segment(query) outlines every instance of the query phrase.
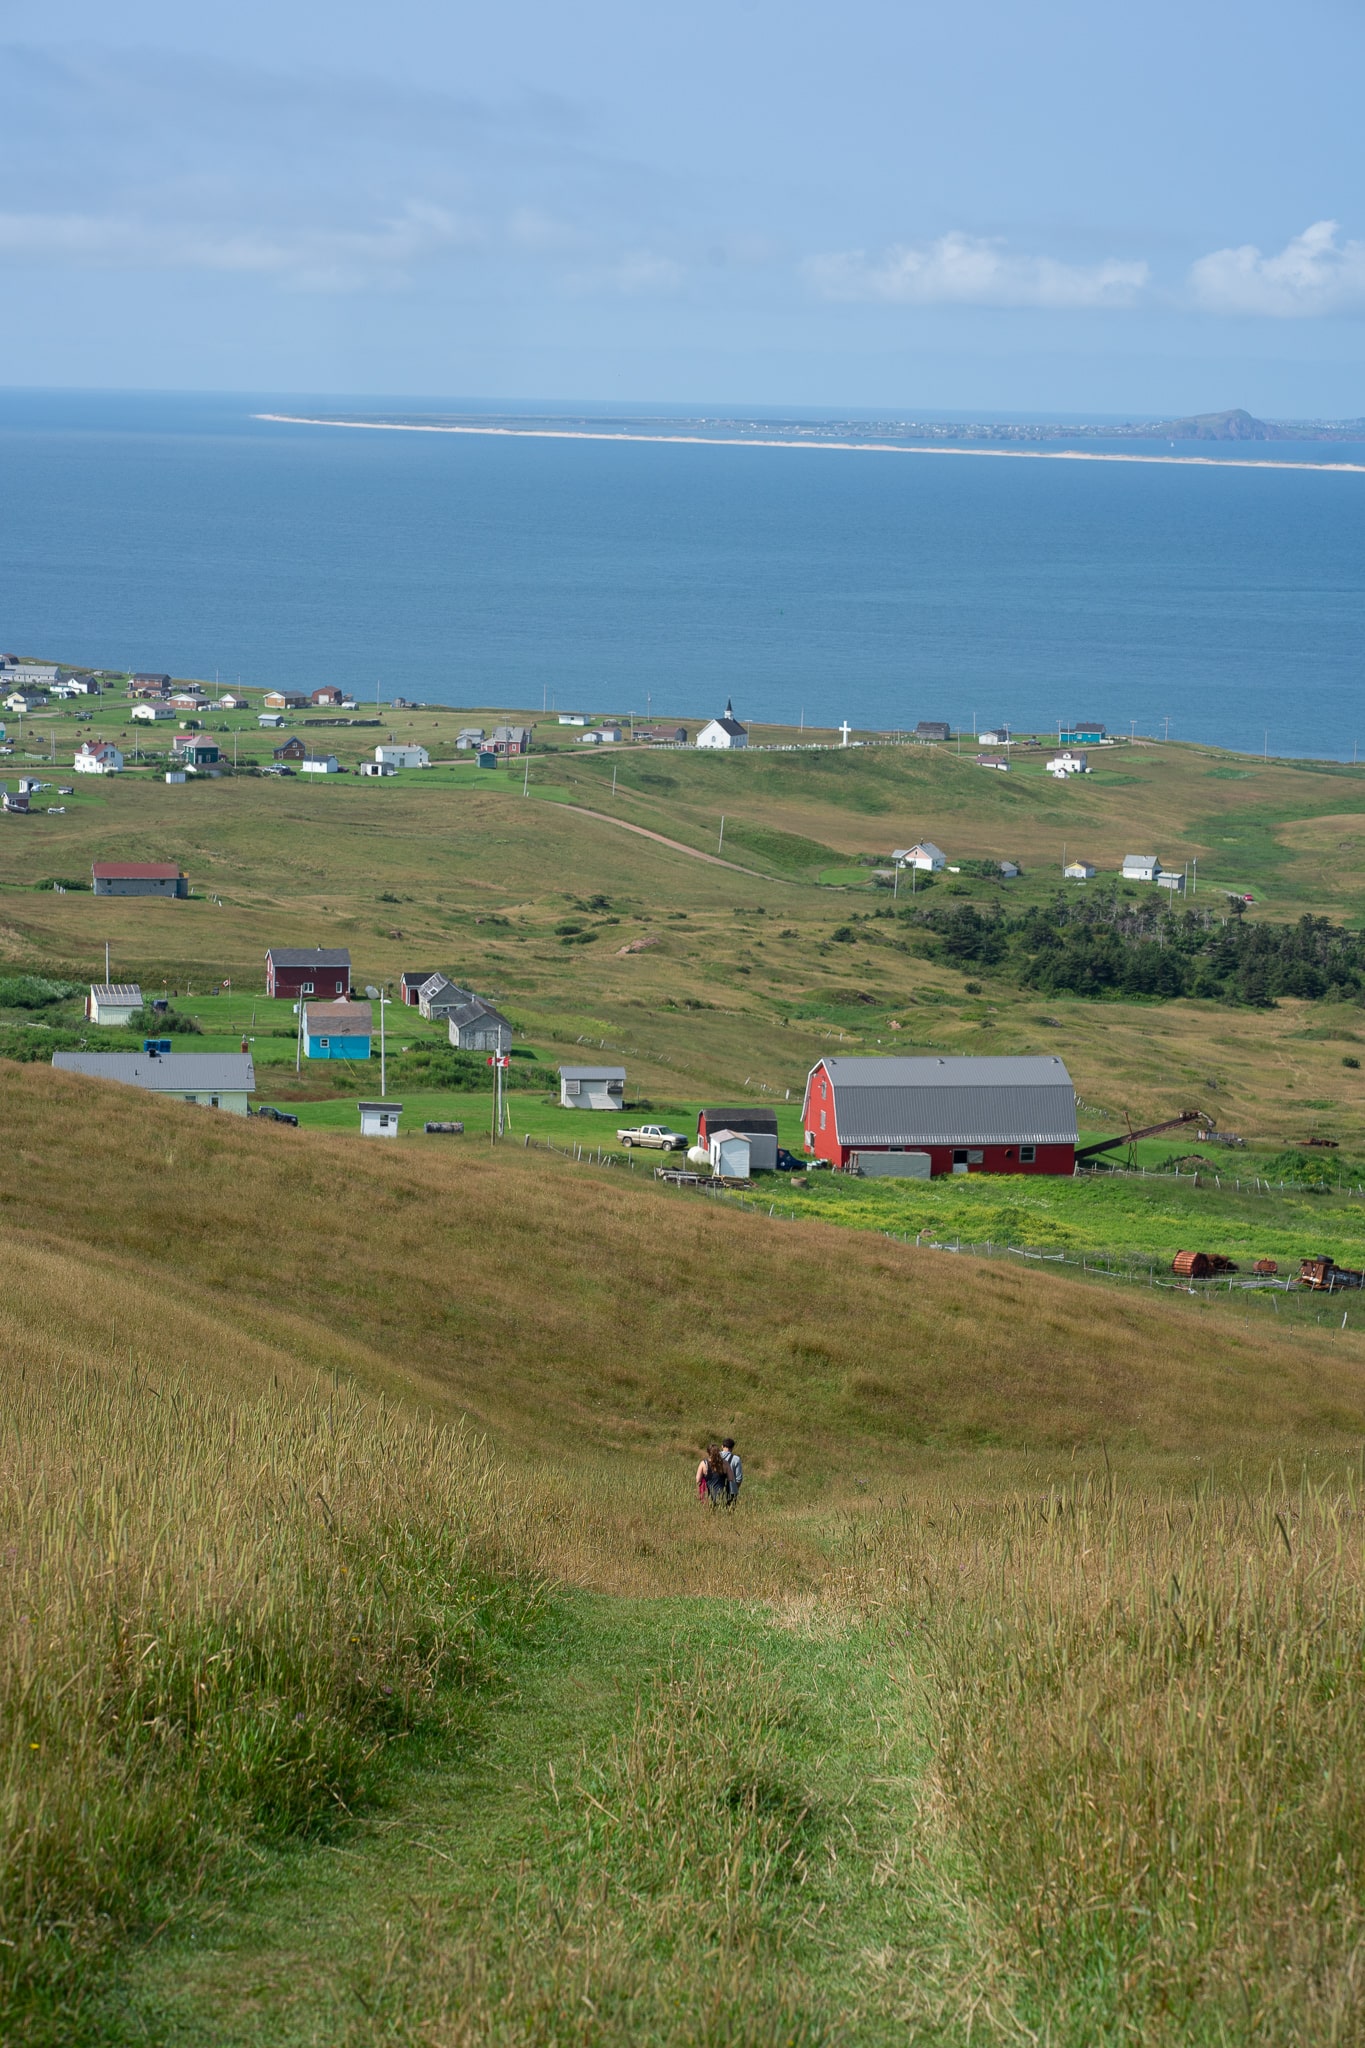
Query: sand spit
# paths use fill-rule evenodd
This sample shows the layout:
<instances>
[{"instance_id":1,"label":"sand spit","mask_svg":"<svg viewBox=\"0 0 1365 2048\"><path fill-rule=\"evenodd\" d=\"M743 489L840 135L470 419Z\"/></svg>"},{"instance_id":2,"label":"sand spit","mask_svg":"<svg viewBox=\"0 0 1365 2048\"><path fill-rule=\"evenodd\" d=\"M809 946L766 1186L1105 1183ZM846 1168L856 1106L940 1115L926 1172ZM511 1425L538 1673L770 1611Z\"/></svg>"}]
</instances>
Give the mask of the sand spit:
<instances>
[{"instance_id":1,"label":"sand spit","mask_svg":"<svg viewBox=\"0 0 1365 2048\"><path fill-rule=\"evenodd\" d=\"M259 420L279 423L390 432L691 445L725 448L754 448L1088 462L1341 472L1365 474L1365 464L1344 462L1279 461L1272 458L1222 457L1199 455L1142 454L1074 449L998 448L766 438L731 439L706 435L614 433L599 430L373 421L268 413L253 415Z\"/></svg>"}]
</instances>

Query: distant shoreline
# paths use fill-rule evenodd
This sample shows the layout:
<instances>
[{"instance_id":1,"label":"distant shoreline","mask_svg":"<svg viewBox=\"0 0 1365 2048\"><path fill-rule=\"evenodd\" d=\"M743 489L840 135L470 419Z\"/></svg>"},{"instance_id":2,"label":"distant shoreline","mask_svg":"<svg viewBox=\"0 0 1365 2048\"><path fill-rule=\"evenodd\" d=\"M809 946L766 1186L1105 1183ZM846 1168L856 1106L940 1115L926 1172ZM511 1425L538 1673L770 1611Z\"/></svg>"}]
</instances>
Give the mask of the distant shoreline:
<instances>
[{"instance_id":1,"label":"distant shoreline","mask_svg":"<svg viewBox=\"0 0 1365 2048\"><path fill-rule=\"evenodd\" d=\"M1079 462L1102 462L1166 466L1195 466L1365 474L1365 463L1327 462L1234 456L1151 454L1069 449L975 447L809 439L791 440L766 437L727 438L707 435L616 433L593 429L425 423L345 419L266 412L252 415L264 422L386 432L440 434L508 438L539 438L719 447L812 450Z\"/></svg>"}]
</instances>

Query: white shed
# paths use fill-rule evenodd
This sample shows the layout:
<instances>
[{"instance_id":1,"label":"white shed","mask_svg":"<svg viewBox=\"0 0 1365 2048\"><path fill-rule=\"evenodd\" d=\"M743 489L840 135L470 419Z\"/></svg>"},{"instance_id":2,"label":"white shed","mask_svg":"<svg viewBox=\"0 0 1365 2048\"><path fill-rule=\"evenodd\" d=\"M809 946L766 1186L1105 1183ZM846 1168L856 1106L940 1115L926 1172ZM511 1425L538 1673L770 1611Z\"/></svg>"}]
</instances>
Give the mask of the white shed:
<instances>
[{"instance_id":1,"label":"white shed","mask_svg":"<svg viewBox=\"0 0 1365 2048\"><path fill-rule=\"evenodd\" d=\"M375 759L378 764L391 766L396 769L422 769L431 765L428 749L419 745L378 745L375 750Z\"/></svg>"},{"instance_id":2,"label":"white shed","mask_svg":"<svg viewBox=\"0 0 1365 2048\"><path fill-rule=\"evenodd\" d=\"M339 764L336 756L328 754L317 756L309 756L298 762L299 769L302 773L318 775L334 775L339 773Z\"/></svg>"},{"instance_id":3,"label":"white shed","mask_svg":"<svg viewBox=\"0 0 1365 2048\"><path fill-rule=\"evenodd\" d=\"M560 1106L579 1109L619 1111L624 1110L625 1069L620 1067L563 1066L559 1070L561 1089Z\"/></svg>"},{"instance_id":4,"label":"white shed","mask_svg":"<svg viewBox=\"0 0 1365 2048\"><path fill-rule=\"evenodd\" d=\"M385 777L394 775L397 771L391 763L375 761L361 763L359 772L362 776L375 777Z\"/></svg>"},{"instance_id":5,"label":"white shed","mask_svg":"<svg viewBox=\"0 0 1365 2048\"><path fill-rule=\"evenodd\" d=\"M399 1133L399 1122L403 1107L401 1103L389 1101L361 1101L358 1105L360 1116L360 1135L365 1136L379 1136L396 1138Z\"/></svg>"},{"instance_id":6,"label":"white shed","mask_svg":"<svg viewBox=\"0 0 1365 2048\"><path fill-rule=\"evenodd\" d=\"M135 1012L143 1007L143 998L140 985L91 985L86 1003L86 1019L93 1024L109 1028L126 1028Z\"/></svg>"},{"instance_id":7,"label":"white shed","mask_svg":"<svg viewBox=\"0 0 1365 2048\"><path fill-rule=\"evenodd\" d=\"M1096 870L1093 864L1085 860L1077 859L1066 864L1063 871L1066 877L1073 880L1085 881L1094 877Z\"/></svg>"},{"instance_id":8,"label":"white shed","mask_svg":"<svg viewBox=\"0 0 1365 2048\"><path fill-rule=\"evenodd\" d=\"M751 1171L751 1153L749 1135L724 1129L710 1135L709 1144L712 1171L715 1176L730 1179L749 1180Z\"/></svg>"},{"instance_id":9,"label":"white shed","mask_svg":"<svg viewBox=\"0 0 1365 2048\"><path fill-rule=\"evenodd\" d=\"M1122 877L1126 880L1154 883L1162 870L1159 858L1155 855L1129 854L1124 857L1122 868Z\"/></svg>"}]
</instances>

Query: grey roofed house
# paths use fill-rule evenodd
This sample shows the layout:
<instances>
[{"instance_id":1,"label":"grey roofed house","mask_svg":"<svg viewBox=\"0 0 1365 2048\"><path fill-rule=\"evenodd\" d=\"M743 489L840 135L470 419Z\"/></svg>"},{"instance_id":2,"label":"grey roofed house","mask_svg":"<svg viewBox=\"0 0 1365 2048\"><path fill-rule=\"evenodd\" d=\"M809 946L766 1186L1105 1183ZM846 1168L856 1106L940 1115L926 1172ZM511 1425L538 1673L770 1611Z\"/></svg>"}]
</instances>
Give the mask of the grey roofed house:
<instances>
[{"instance_id":1,"label":"grey roofed house","mask_svg":"<svg viewBox=\"0 0 1365 2048\"><path fill-rule=\"evenodd\" d=\"M255 1087L253 1059L250 1054L177 1054L58 1052L52 1056L53 1069L114 1082L246 1115L248 1097Z\"/></svg>"},{"instance_id":2,"label":"grey roofed house","mask_svg":"<svg viewBox=\"0 0 1365 2048\"><path fill-rule=\"evenodd\" d=\"M443 973L438 972L430 976L419 989L417 998L420 1014L429 1020L440 1019L474 999L473 992L455 984Z\"/></svg>"},{"instance_id":3,"label":"grey roofed house","mask_svg":"<svg viewBox=\"0 0 1365 2048\"><path fill-rule=\"evenodd\" d=\"M410 970L402 973L400 977L400 986L403 1002L408 1005L416 1005L422 988L436 977L437 970Z\"/></svg>"},{"instance_id":4,"label":"grey roofed house","mask_svg":"<svg viewBox=\"0 0 1365 2048\"><path fill-rule=\"evenodd\" d=\"M915 732L917 739L945 741L951 737L951 729L948 723L943 721L921 720L916 725Z\"/></svg>"},{"instance_id":5,"label":"grey roofed house","mask_svg":"<svg viewBox=\"0 0 1365 2048\"><path fill-rule=\"evenodd\" d=\"M447 1012L449 1043L461 1050L505 1053L511 1050L513 1039L513 1028L509 1021L491 1005L472 994L464 1004Z\"/></svg>"},{"instance_id":6,"label":"grey roofed house","mask_svg":"<svg viewBox=\"0 0 1365 2048\"><path fill-rule=\"evenodd\" d=\"M836 1092L838 1138L843 1146L959 1145L1004 1142L1075 1144L1077 1136L1075 1096L1070 1074L1059 1056L943 1057L931 1056L831 1057L821 1061Z\"/></svg>"}]
</instances>

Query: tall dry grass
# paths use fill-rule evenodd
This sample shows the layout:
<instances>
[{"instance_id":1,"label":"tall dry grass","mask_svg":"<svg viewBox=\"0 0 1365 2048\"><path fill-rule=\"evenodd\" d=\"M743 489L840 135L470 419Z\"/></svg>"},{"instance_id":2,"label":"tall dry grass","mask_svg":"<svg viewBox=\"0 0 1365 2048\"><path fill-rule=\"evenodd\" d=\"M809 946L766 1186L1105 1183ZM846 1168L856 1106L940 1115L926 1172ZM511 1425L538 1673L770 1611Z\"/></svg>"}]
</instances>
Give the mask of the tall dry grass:
<instances>
[{"instance_id":1,"label":"tall dry grass","mask_svg":"<svg viewBox=\"0 0 1365 2048\"><path fill-rule=\"evenodd\" d=\"M1365 2039L1365 1512L1352 1474L1333 1484L1243 1487L1234 1476L1179 1499L1095 1479L1012 1498L945 1486L846 1529L835 1587L842 1602L900 1613L913 1623L923 1707L933 1731L938 1790L995 1918L1000 1958L1018 1987L1016 2010L1048 2043L1229 2041L1355 2043Z\"/></svg>"},{"instance_id":2,"label":"tall dry grass","mask_svg":"<svg viewBox=\"0 0 1365 2048\"><path fill-rule=\"evenodd\" d=\"M470 1723L504 1638L527 1625L537 1596L516 1578L500 1529L496 1481L480 1450L457 1430L404 1418L382 1404L237 1347L231 1331L161 1309L163 1340L150 1355L48 1335L62 1291L92 1284L71 1261L20 1250L12 1258L0 1326L4 1404L0 1443L0 2000L5 2040L71 2038L100 1953L121 1935L162 1921L204 1879L228 1876L254 1844L323 1829L376 1789L396 1744L429 1731L455 1737ZM102 1300L117 1330L124 1286L112 1281Z\"/></svg>"}]
</instances>

